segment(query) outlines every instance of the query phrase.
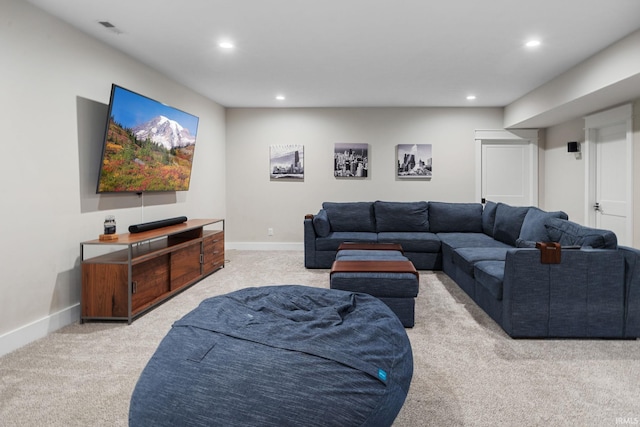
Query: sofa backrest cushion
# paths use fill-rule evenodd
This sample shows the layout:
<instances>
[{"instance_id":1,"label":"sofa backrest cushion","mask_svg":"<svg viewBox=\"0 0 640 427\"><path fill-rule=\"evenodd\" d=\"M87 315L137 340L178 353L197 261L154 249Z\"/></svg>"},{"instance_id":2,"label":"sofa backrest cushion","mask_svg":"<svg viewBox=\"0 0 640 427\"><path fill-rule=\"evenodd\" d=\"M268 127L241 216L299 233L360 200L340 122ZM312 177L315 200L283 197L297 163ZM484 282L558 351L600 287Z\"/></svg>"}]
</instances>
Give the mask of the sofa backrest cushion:
<instances>
[{"instance_id":1,"label":"sofa backrest cushion","mask_svg":"<svg viewBox=\"0 0 640 427\"><path fill-rule=\"evenodd\" d=\"M548 218L558 218L566 220L568 219L568 215L564 212L560 211L548 212L542 210L536 207L530 207L523 221L520 232L519 239L526 241L541 242L548 242L550 239L545 224Z\"/></svg>"},{"instance_id":2,"label":"sofa backrest cushion","mask_svg":"<svg viewBox=\"0 0 640 427\"><path fill-rule=\"evenodd\" d=\"M493 231L495 222L495 218L497 203L490 201L486 201L482 214L482 228L484 233L489 236L493 238Z\"/></svg>"},{"instance_id":3,"label":"sofa backrest cushion","mask_svg":"<svg viewBox=\"0 0 640 427\"><path fill-rule=\"evenodd\" d=\"M430 231L434 233L447 232L482 232L482 205L479 203L460 203L432 202L428 202L429 220Z\"/></svg>"},{"instance_id":4,"label":"sofa backrest cushion","mask_svg":"<svg viewBox=\"0 0 640 427\"><path fill-rule=\"evenodd\" d=\"M375 221L373 207L373 202L324 202L322 206L327 212L328 218L332 231L345 232L376 232Z\"/></svg>"},{"instance_id":5,"label":"sofa backrest cushion","mask_svg":"<svg viewBox=\"0 0 640 427\"><path fill-rule=\"evenodd\" d=\"M563 246L586 246L594 248L607 249L617 249L617 236L612 231L600 229L591 228L566 220L555 218L551 218L546 221L545 226L551 240L559 243Z\"/></svg>"},{"instance_id":6,"label":"sofa backrest cushion","mask_svg":"<svg viewBox=\"0 0 640 427\"><path fill-rule=\"evenodd\" d=\"M428 207L428 203L424 201L414 202L393 202L375 201L374 206L375 222L377 232L429 232Z\"/></svg>"},{"instance_id":7,"label":"sofa backrest cushion","mask_svg":"<svg viewBox=\"0 0 640 427\"><path fill-rule=\"evenodd\" d=\"M330 224L328 220L328 216L326 210L320 208L320 211L314 216L312 221L316 234L321 237L325 237L329 235L330 231Z\"/></svg>"},{"instance_id":8,"label":"sofa backrest cushion","mask_svg":"<svg viewBox=\"0 0 640 427\"><path fill-rule=\"evenodd\" d=\"M497 204L494 228L493 233L493 237L497 240L512 246L516 246L516 241L519 237L522 224L529 209L529 207L521 207L511 206L501 202Z\"/></svg>"}]
</instances>

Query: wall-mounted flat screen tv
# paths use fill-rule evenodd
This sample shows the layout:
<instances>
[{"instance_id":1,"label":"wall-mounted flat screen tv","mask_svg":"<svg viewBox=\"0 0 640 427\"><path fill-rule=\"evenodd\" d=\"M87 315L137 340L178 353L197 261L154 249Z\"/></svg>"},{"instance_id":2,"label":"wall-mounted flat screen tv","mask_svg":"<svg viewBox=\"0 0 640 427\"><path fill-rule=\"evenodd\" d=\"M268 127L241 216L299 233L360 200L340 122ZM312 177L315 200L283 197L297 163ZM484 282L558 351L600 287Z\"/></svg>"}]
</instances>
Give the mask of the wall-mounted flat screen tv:
<instances>
[{"instance_id":1,"label":"wall-mounted flat screen tv","mask_svg":"<svg viewBox=\"0 0 640 427\"><path fill-rule=\"evenodd\" d=\"M97 193L120 192L131 192L186 191L189 187L199 118L195 116L114 84L112 86L97 189Z\"/></svg>"}]
</instances>

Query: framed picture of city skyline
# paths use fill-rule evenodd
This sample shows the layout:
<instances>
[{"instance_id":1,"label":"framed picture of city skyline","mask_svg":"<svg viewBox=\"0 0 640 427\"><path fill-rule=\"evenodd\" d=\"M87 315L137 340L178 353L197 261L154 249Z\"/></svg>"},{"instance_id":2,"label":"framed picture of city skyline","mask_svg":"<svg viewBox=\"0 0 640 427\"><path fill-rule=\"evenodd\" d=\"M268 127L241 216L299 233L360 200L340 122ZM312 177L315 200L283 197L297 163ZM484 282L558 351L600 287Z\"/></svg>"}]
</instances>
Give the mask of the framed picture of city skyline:
<instances>
[{"instance_id":1,"label":"framed picture of city skyline","mask_svg":"<svg viewBox=\"0 0 640 427\"><path fill-rule=\"evenodd\" d=\"M368 177L368 144L358 143L336 143L334 150L334 177L357 178L364 178Z\"/></svg>"},{"instance_id":2,"label":"framed picture of city skyline","mask_svg":"<svg viewBox=\"0 0 640 427\"><path fill-rule=\"evenodd\" d=\"M304 145L270 145L270 179L304 179Z\"/></svg>"},{"instance_id":3,"label":"framed picture of city skyline","mask_svg":"<svg viewBox=\"0 0 640 427\"><path fill-rule=\"evenodd\" d=\"M432 144L397 144L396 170L398 178L414 178L427 179L432 177Z\"/></svg>"}]
</instances>

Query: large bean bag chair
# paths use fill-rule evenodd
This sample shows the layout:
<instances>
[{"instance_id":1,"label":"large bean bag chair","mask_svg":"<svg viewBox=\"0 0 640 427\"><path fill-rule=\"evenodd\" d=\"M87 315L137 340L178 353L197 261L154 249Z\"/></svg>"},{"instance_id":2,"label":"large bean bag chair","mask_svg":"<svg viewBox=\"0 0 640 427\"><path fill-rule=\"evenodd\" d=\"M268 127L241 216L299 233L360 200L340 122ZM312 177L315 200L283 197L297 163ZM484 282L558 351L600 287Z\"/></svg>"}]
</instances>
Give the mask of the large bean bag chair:
<instances>
[{"instance_id":1,"label":"large bean bag chair","mask_svg":"<svg viewBox=\"0 0 640 427\"><path fill-rule=\"evenodd\" d=\"M131 398L129 416L130 426L368 426L390 426L405 402L413 371L412 350L405 330L395 314L381 300L366 294L294 285L248 288L205 300L193 311L174 323L141 374Z\"/></svg>"}]
</instances>

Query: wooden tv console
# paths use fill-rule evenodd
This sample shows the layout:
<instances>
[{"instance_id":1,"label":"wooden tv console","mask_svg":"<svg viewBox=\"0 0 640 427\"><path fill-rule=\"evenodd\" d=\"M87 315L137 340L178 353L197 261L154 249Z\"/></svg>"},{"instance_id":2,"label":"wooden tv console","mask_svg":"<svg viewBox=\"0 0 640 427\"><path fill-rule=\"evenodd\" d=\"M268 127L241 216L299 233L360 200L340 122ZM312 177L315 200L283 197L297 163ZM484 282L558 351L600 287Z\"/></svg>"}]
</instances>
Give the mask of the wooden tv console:
<instances>
[{"instance_id":1,"label":"wooden tv console","mask_svg":"<svg viewBox=\"0 0 640 427\"><path fill-rule=\"evenodd\" d=\"M126 320L129 324L138 316L170 298L224 266L224 219L193 219L180 224L143 232L122 234L115 240L106 241L97 239L81 243L82 282L81 299L81 322L89 320ZM101 252L112 251L84 259L90 246L98 246ZM217 229L205 229L206 226L212 226ZM127 246L118 250L117 246Z\"/></svg>"}]
</instances>

